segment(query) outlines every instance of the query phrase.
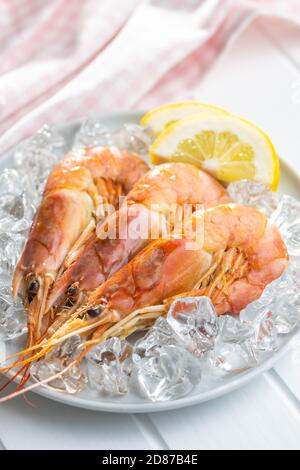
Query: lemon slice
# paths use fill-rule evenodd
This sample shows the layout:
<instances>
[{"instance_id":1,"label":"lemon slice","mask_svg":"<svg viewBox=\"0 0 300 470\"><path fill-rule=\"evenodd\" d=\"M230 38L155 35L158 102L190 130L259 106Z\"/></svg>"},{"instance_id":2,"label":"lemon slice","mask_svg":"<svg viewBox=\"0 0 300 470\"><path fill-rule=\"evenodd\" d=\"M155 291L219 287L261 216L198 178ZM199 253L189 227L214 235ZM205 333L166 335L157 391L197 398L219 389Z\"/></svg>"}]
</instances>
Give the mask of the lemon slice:
<instances>
[{"instance_id":1,"label":"lemon slice","mask_svg":"<svg viewBox=\"0 0 300 470\"><path fill-rule=\"evenodd\" d=\"M202 114L207 116L209 114L219 114L223 115L229 113L223 109L216 106L195 101L187 101L185 102L181 102L169 104L156 108L142 117L140 124L145 126L149 126L156 135L163 131L168 125L172 124L180 119L197 114L197 115Z\"/></svg>"},{"instance_id":2,"label":"lemon slice","mask_svg":"<svg viewBox=\"0 0 300 470\"><path fill-rule=\"evenodd\" d=\"M229 114L210 116L205 117L201 114L182 119L167 127L155 140L150 150L151 161L155 164L170 161L180 161L195 164L213 175L221 181L228 182L244 179L262 182L275 191L278 185L280 177L279 160L273 145L267 135L253 124L239 117Z\"/></svg>"}]
</instances>

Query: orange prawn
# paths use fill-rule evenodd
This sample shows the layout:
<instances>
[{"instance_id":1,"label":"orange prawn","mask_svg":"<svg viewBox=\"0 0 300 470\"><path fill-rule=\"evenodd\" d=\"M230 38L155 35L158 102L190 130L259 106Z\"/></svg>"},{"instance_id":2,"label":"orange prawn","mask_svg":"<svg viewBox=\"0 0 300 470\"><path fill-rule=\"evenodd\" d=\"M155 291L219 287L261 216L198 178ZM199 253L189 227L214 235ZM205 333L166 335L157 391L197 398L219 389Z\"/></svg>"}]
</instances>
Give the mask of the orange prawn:
<instances>
[{"instance_id":1,"label":"orange prawn","mask_svg":"<svg viewBox=\"0 0 300 470\"><path fill-rule=\"evenodd\" d=\"M13 278L13 293L15 297L21 293L25 307L28 312L28 344L32 345L40 338L47 328L49 319L45 316L46 301L50 288L59 274L65 267L66 258L86 243L95 228L96 222L100 217L105 215L105 208L109 204L117 207L120 194L127 194L134 184L148 169L148 165L136 155L114 148L104 148L100 147L72 151L54 168L48 178L41 202L34 219L27 242L15 270Z\"/></svg>"},{"instance_id":2,"label":"orange prawn","mask_svg":"<svg viewBox=\"0 0 300 470\"><path fill-rule=\"evenodd\" d=\"M86 301L89 293L99 286L115 272L125 264L150 241L151 236L150 231L157 235L173 229L174 221L172 217L174 209L182 208L186 203L194 207L198 204L206 206L218 204L228 200L227 192L222 185L206 173L189 164L181 163L167 163L154 168L144 175L133 187L127 196L121 208L107 219L90 241L78 255L72 264L54 284L49 296L46 310L55 307L57 312L61 308L61 314L50 328L52 332L77 308ZM142 229L140 235L134 234L136 226L150 228L146 232ZM113 237L108 236L108 226L117 227ZM127 226L124 236L120 234L122 221L126 221Z\"/></svg>"}]
</instances>

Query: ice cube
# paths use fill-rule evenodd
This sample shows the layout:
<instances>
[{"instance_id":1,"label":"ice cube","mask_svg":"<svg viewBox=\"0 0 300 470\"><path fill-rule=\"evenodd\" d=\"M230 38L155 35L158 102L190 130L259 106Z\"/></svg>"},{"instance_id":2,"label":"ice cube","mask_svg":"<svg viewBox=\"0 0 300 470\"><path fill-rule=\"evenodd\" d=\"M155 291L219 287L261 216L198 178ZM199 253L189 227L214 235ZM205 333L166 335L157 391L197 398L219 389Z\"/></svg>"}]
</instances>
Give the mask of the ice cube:
<instances>
[{"instance_id":1,"label":"ice cube","mask_svg":"<svg viewBox=\"0 0 300 470\"><path fill-rule=\"evenodd\" d=\"M289 226L282 232L283 238L284 240L289 254L293 256L300 256L300 222L298 222L294 224Z\"/></svg>"},{"instance_id":2,"label":"ice cube","mask_svg":"<svg viewBox=\"0 0 300 470\"><path fill-rule=\"evenodd\" d=\"M266 289L272 290L273 300L275 301L277 296L283 293L287 290L293 290L296 294L300 289L300 273L299 269L296 264L293 263L293 261L290 261L289 265L282 275L278 278L268 285Z\"/></svg>"},{"instance_id":3,"label":"ice cube","mask_svg":"<svg viewBox=\"0 0 300 470\"><path fill-rule=\"evenodd\" d=\"M136 388L142 396L146 397L153 401L159 401L174 400L183 396L191 392L195 385L198 384L201 378L201 364L199 360L185 349L178 345L166 344L149 349L147 354L135 363L134 369L133 380Z\"/></svg>"},{"instance_id":4,"label":"ice cube","mask_svg":"<svg viewBox=\"0 0 300 470\"><path fill-rule=\"evenodd\" d=\"M145 155L149 153L149 149L154 139L154 136L150 128L142 126L135 124L125 124L118 130L113 134L113 144L128 151L136 153L141 155Z\"/></svg>"},{"instance_id":5,"label":"ice cube","mask_svg":"<svg viewBox=\"0 0 300 470\"><path fill-rule=\"evenodd\" d=\"M82 338L78 335L73 335L57 346L44 357L31 365L30 370L31 377L37 382L42 382L61 372L77 359L80 353L79 347L82 343ZM75 363L73 366L67 369L65 373L44 385L45 387L53 389L57 391L75 394L83 390L87 383L87 378L83 369L79 363Z\"/></svg>"},{"instance_id":6,"label":"ice cube","mask_svg":"<svg viewBox=\"0 0 300 470\"><path fill-rule=\"evenodd\" d=\"M272 216L271 220L278 228L287 246L288 251L291 256L300 256L300 202L288 195L283 195L280 201L277 209Z\"/></svg>"},{"instance_id":7,"label":"ice cube","mask_svg":"<svg viewBox=\"0 0 300 470\"><path fill-rule=\"evenodd\" d=\"M21 176L24 188L30 196L31 202L36 205L38 200L42 193L46 180L54 166L63 156L65 151L65 146L64 139L58 134L45 125L31 138L21 143L16 150L14 154L14 160L18 171Z\"/></svg>"},{"instance_id":8,"label":"ice cube","mask_svg":"<svg viewBox=\"0 0 300 470\"><path fill-rule=\"evenodd\" d=\"M241 372L254 366L257 364L257 359L251 343L249 340L238 342L226 342L219 338L216 343L214 350L210 354L209 361L213 369L213 372L217 374L221 373L236 373Z\"/></svg>"},{"instance_id":9,"label":"ice cube","mask_svg":"<svg viewBox=\"0 0 300 470\"><path fill-rule=\"evenodd\" d=\"M133 361L136 363L140 361L144 357L149 355L158 347L162 345L173 345L175 346L180 344L180 340L164 318L159 317L153 326L142 339L136 341L135 346L133 352Z\"/></svg>"},{"instance_id":10,"label":"ice cube","mask_svg":"<svg viewBox=\"0 0 300 470\"><path fill-rule=\"evenodd\" d=\"M11 304L12 306L13 300L12 296L11 287L9 281L10 278L1 275L0 280L0 285L1 283L0 290L0 311L5 311Z\"/></svg>"},{"instance_id":11,"label":"ice cube","mask_svg":"<svg viewBox=\"0 0 300 470\"><path fill-rule=\"evenodd\" d=\"M19 258L23 248L26 239L23 235L19 234L9 234L0 232L0 268L6 270L13 271Z\"/></svg>"},{"instance_id":12,"label":"ice cube","mask_svg":"<svg viewBox=\"0 0 300 470\"><path fill-rule=\"evenodd\" d=\"M90 119L84 122L75 137L73 148L77 148L99 146L115 146L130 152L134 152L141 155L146 155L149 151L150 146L154 139L154 137L150 128L134 124L124 124L121 128L114 130L110 130L105 126L103 124L101 119L96 118L94 119Z\"/></svg>"},{"instance_id":13,"label":"ice cube","mask_svg":"<svg viewBox=\"0 0 300 470\"><path fill-rule=\"evenodd\" d=\"M279 346L278 339L277 330L275 326L272 310L273 310L273 304L264 305L261 300L257 300L248 305L240 314L240 318L242 322L253 327L254 331L254 335L251 339L251 343L256 351L262 351L266 353L269 353L277 350Z\"/></svg>"},{"instance_id":14,"label":"ice cube","mask_svg":"<svg viewBox=\"0 0 300 470\"><path fill-rule=\"evenodd\" d=\"M46 124L40 128L33 137L31 137L29 141L31 144L39 149L47 148L55 153L60 156L62 151L64 151L65 145L65 141L62 135L57 132Z\"/></svg>"},{"instance_id":15,"label":"ice cube","mask_svg":"<svg viewBox=\"0 0 300 470\"><path fill-rule=\"evenodd\" d=\"M153 401L161 401L175 399L188 394L201 379L201 361L184 348L183 344L166 320L162 318L158 318L155 324L144 337L137 341L133 353L133 383L140 394L148 398Z\"/></svg>"},{"instance_id":16,"label":"ice cube","mask_svg":"<svg viewBox=\"0 0 300 470\"><path fill-rule=\"evenodd\" d=\"M218 330L217 318L213 304L209 298L204 296L202 297L184 297L176 299L172 304L167 315L167 320L169 324L186 346L188 350L198 357L202 356L208 351L213 349Z\"/></svg>"},{"instance_id":17,"label":"ice cube","mask_svg":"<svg viewBox=\"0 0 300 470\"><path fill-rule=\"evenodd\" d=\"M12 297L11 289L9 285L2 284L0 288L0 341L6 341L15 339L26 333L27 329L27 316L20 300L18 299L15 303ZM4 281L1 279L1 283Z\"/></svg>"},{"instance_id":18,"label":"ice cube","mask_svg":"<svg viewBox=\"0 0 300 470\"><path fill-rule=\"evenodd\" d=\"M219 334L216 340L214 350L209 353L208 362L212 368L213 374L222 375L229 373L237 373L252 367L257 364L257 357L253 348L251 341L255 334L253 326L251 324L243 323L239 318L228 315L223 315L218 318L219 330Z\"/></svg>"},{"instance_id":19,"label":"ice cube","mask_svg":"<svg viewBox=\"0 0 300 470\"><path fill-rule=\"evenodd\" d=\"M126 341L116 337L112 337L103 343L96 346L87 354L88 368L88 376L90 385L100 392L112 395L122 395L128 392L129 379L131 374L132 366L131 354L132 350L132 346Z\"/></svg>"},{"instance_id":20,"label":"ice cube","mask_svg":"<svg viewBox=\"0 0 300 470\"><path fill-rule=\"evenodd\" d=\"M3 232L16 233L27 232L32 222L33 214L33 209L30 203L23 193L19 195L15 195L8 193L0 197L0 231Z\"/></svg>"},{"instance_id":21,"label":"ice cube","mask_svg":"<svg viewBox=\"0 0 300 470\"><path fill-rule=\"evenodd\" d=\"M4 170L0 175L0 200L3 195L7 196L6 195L8 194L16 196L20 195L22 192L22 188L20 185L20 176L16 169L4 169Z\"/></svg>"},{"instance_id":22,"label":"ice cube","mask_svg":"<svg viewBox=\"0 0 300 470\"><path fill-rule=\"evenodd\" d=\"M294 198L288 195L283 195L280 200L278 206L276 210L273 214L271 218L271 222L275 224L279 229L283 233L290 226L294 224L298 221L300 221L300 203Z\"/></svg>"},{"instance_id":23,"label":"ice cube","mask_svg":"<svg viewBox=\"0 0 300 470\"><path fill-rule=\"evenodd\" d=\"M280 279L282 280L284 276L288 276L290 280L290 287L293 286L294 291L299 291L300 289L300 258L298 257L292 257L291 256L289 265Z\"/></svg>"},{"instance_id":24,"label":"ice cube","mask_svg":"<svg viewBox=\"0 0 300 470\"><path fill-rule=\"evenodd\" d=\"M95 118L84 121L75 137L73 148L91 147L100 146L109 146L113 145L112 134L107 127L102 124L101 120Z\"/></svg>"},{"instance_id":25,"label":"ice cube","mask_svg":"<svg viewBox=\"0 0 300 470\"><path fill-rule=\"evenodd\" d=\"M276 350L276 334L273 330L273 326L278 334L287 334L296 326L299 320L300 310L299 300L300 282L299 269L295 263L291 261L289 266L281 276L266 287L260 299L249 305L240 315L242 321L255 324L263 318L267 319L267 324L271 329L271 335L273 338L272 342Z\"/></svg>"},{"instance_id":26,"label":"ice cube","mask_svg":"<svg viewBox=\"0 0 300 470\"><path fill-rule=\"evenodd\" d=\"M300 292L296 293L291 288L290 290L283 292L279 294L274 305L273 310L273 314L274 322L276 329L279 334L287 334L291 332L296 326L300 320Z\"/></svg>"},{"instance_id":27,"label":"ice cube","mask_svg":"<svg viewBox=\"0 0 300 470\"><path fill-rule=\"evenodd\" d=\"M218 318L219 330L221 339L225 342L240 343L250 338L254 335L254 330L251 324L243 323L240 321L239 317L235 317L228 315L223 315Z\"/></svg>"},{"instance_id":28,"label":"ice cube","mask_svg":"<svg viewBox=\"0 0 300 470\"><path fill-rule=\"evenodd\" d=\"M274 320L273 316L273 312L266 310L263 317L254 326L255 334L255 338L253 341L254 348L257 350L263 351L268 353L276 351L279 347L277 331Z\"/></svg>"},{"instance_id":29,"label":"ice cube","mask_svg":"<svg viewBox=\"0 0 300 470\"><path fill-rule=\"evenodd\" d=\"M249 206L256 208L265 213L267 217L271 216L271 215L277 207L278 202L276 196L264 184L247 180L239 180L241 181L236 181L229 184L227 189L230 196L237 203Z\"/></svg>"}]
</instances>

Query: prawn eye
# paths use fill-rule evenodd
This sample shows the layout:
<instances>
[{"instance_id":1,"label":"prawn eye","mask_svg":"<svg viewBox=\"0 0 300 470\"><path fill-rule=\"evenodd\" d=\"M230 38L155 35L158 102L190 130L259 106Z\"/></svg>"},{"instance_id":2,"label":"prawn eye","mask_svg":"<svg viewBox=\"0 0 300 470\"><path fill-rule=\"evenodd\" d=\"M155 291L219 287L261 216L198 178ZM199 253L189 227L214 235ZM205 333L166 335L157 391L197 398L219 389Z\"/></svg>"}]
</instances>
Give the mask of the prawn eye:
<instances>
[{"instance_id":1,"label":"prawn eye","mask_svg":"<svg viewBox=\"0 0 300 470\"><path fill-rule=\"evenodd\" d=\"M91 318L95 318L97 317L103 312L104 308L101 306L97 306L99 307L94 307L87 310L86 312Z\"/></svg>"},{"instance_id":2,"label":"prawn eye","mask_svg":"<svg viewBox=\"0 0 300 470\"><path fill-rule=\"evenodd\" d=\"M67 294L71 296L74 296L77 292L78 288L77 290L77 287L73 286L70 286L67 291Z\"/></svg>"},{"instance_id":3,"label":"prawn eye","mask_svg":"<svg viewBox=\"0 0 300 470\"><path fill-rule=\"evenodd\" d=\"M39 289L39 284L38 280L34 280L30 282L28 289L28 302L30 303L37 294Z\"/></svg>"}]
</instances>

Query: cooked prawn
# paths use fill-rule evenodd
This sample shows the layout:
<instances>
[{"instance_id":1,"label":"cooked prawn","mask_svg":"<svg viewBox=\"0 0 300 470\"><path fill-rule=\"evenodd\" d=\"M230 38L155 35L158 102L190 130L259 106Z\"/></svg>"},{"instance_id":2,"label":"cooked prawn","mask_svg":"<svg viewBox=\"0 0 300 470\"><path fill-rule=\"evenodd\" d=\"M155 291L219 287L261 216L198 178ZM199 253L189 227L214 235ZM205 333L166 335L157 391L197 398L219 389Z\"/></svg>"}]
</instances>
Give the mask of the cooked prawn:
<instances>
[{"instance_id":1,"label":"cooked prawn","mask_svg":"<svg viewBox=\"0 0 300 470\"><path fill-rule=\"evenodd\" d=\"M36 345L34 355L15 364L21 366L43 356L61 341L76 333L86 338L85 347L80 357L82 359L89 348L111 336L125 337L137 330L148 328L158 316L165 315L174 297L185 295L205 295L211 298L219 315L226 313L237 314L245 307L260 296L267 284L279 277L288 266L288 253L277 229L257 209L234 204L226 204L207 209L192 216L193 227L203 226L203 243L196 242L191 245L191 238L184 235L180 238L164 239L153 241L120 270L89 295L87 304L79 309L49 338ZM20 355L32 354L32 350L25 350Z\"/></svg>"},{"instance_id":2,"label":"cooked prawn","mask_svg":"<svg viewBox=\"0 0 300 470\"><path fill-rule=\"evenodd\" d=\"M136 155L113 148L98 148L73 150L53 169L47 181L40 206L37 211L23 252L14 272L13 283L13 294L22 293L24 304L28 312L28 345L32 345L41 337L48 325L48 319L44 316L47 296L50 288L60 271L64 269L65 258L78 250L89 238L95 227L97 219L105 215L105 209L109 204L117 207L120 194L127 194L134 184L148 169L147 164Z\"/></svg>"},{"instance_id":3,"label":"cooked prawn","mask_svg":"<svg viewBox=\"0 0 300 470\"><path fill-rule=\"evenodd\" d=\"M198 203L205 206L219 204L229 199L227 193L222 185L206 173L189 164L181 163L167 163L154 168L144 175L134 186L127 196L121 208L107 219L90 241L79 254L73 263L55 283L49 296L46 310L56 307L58 311L62 308L61 314L54 323L50 330L52 332L77 308L87 300L88 293L98 287L115 272L125 264L149 242L153 233L159 238L161 234L174 229L174 209L182 208L186 203L195 208ZM125 234L120 233L123 220L127 225ZM115 227L115 232L111 238L109 235L109 227ZM147 229L136 233L138 227Z\"/></svg>"}]
</instances>

